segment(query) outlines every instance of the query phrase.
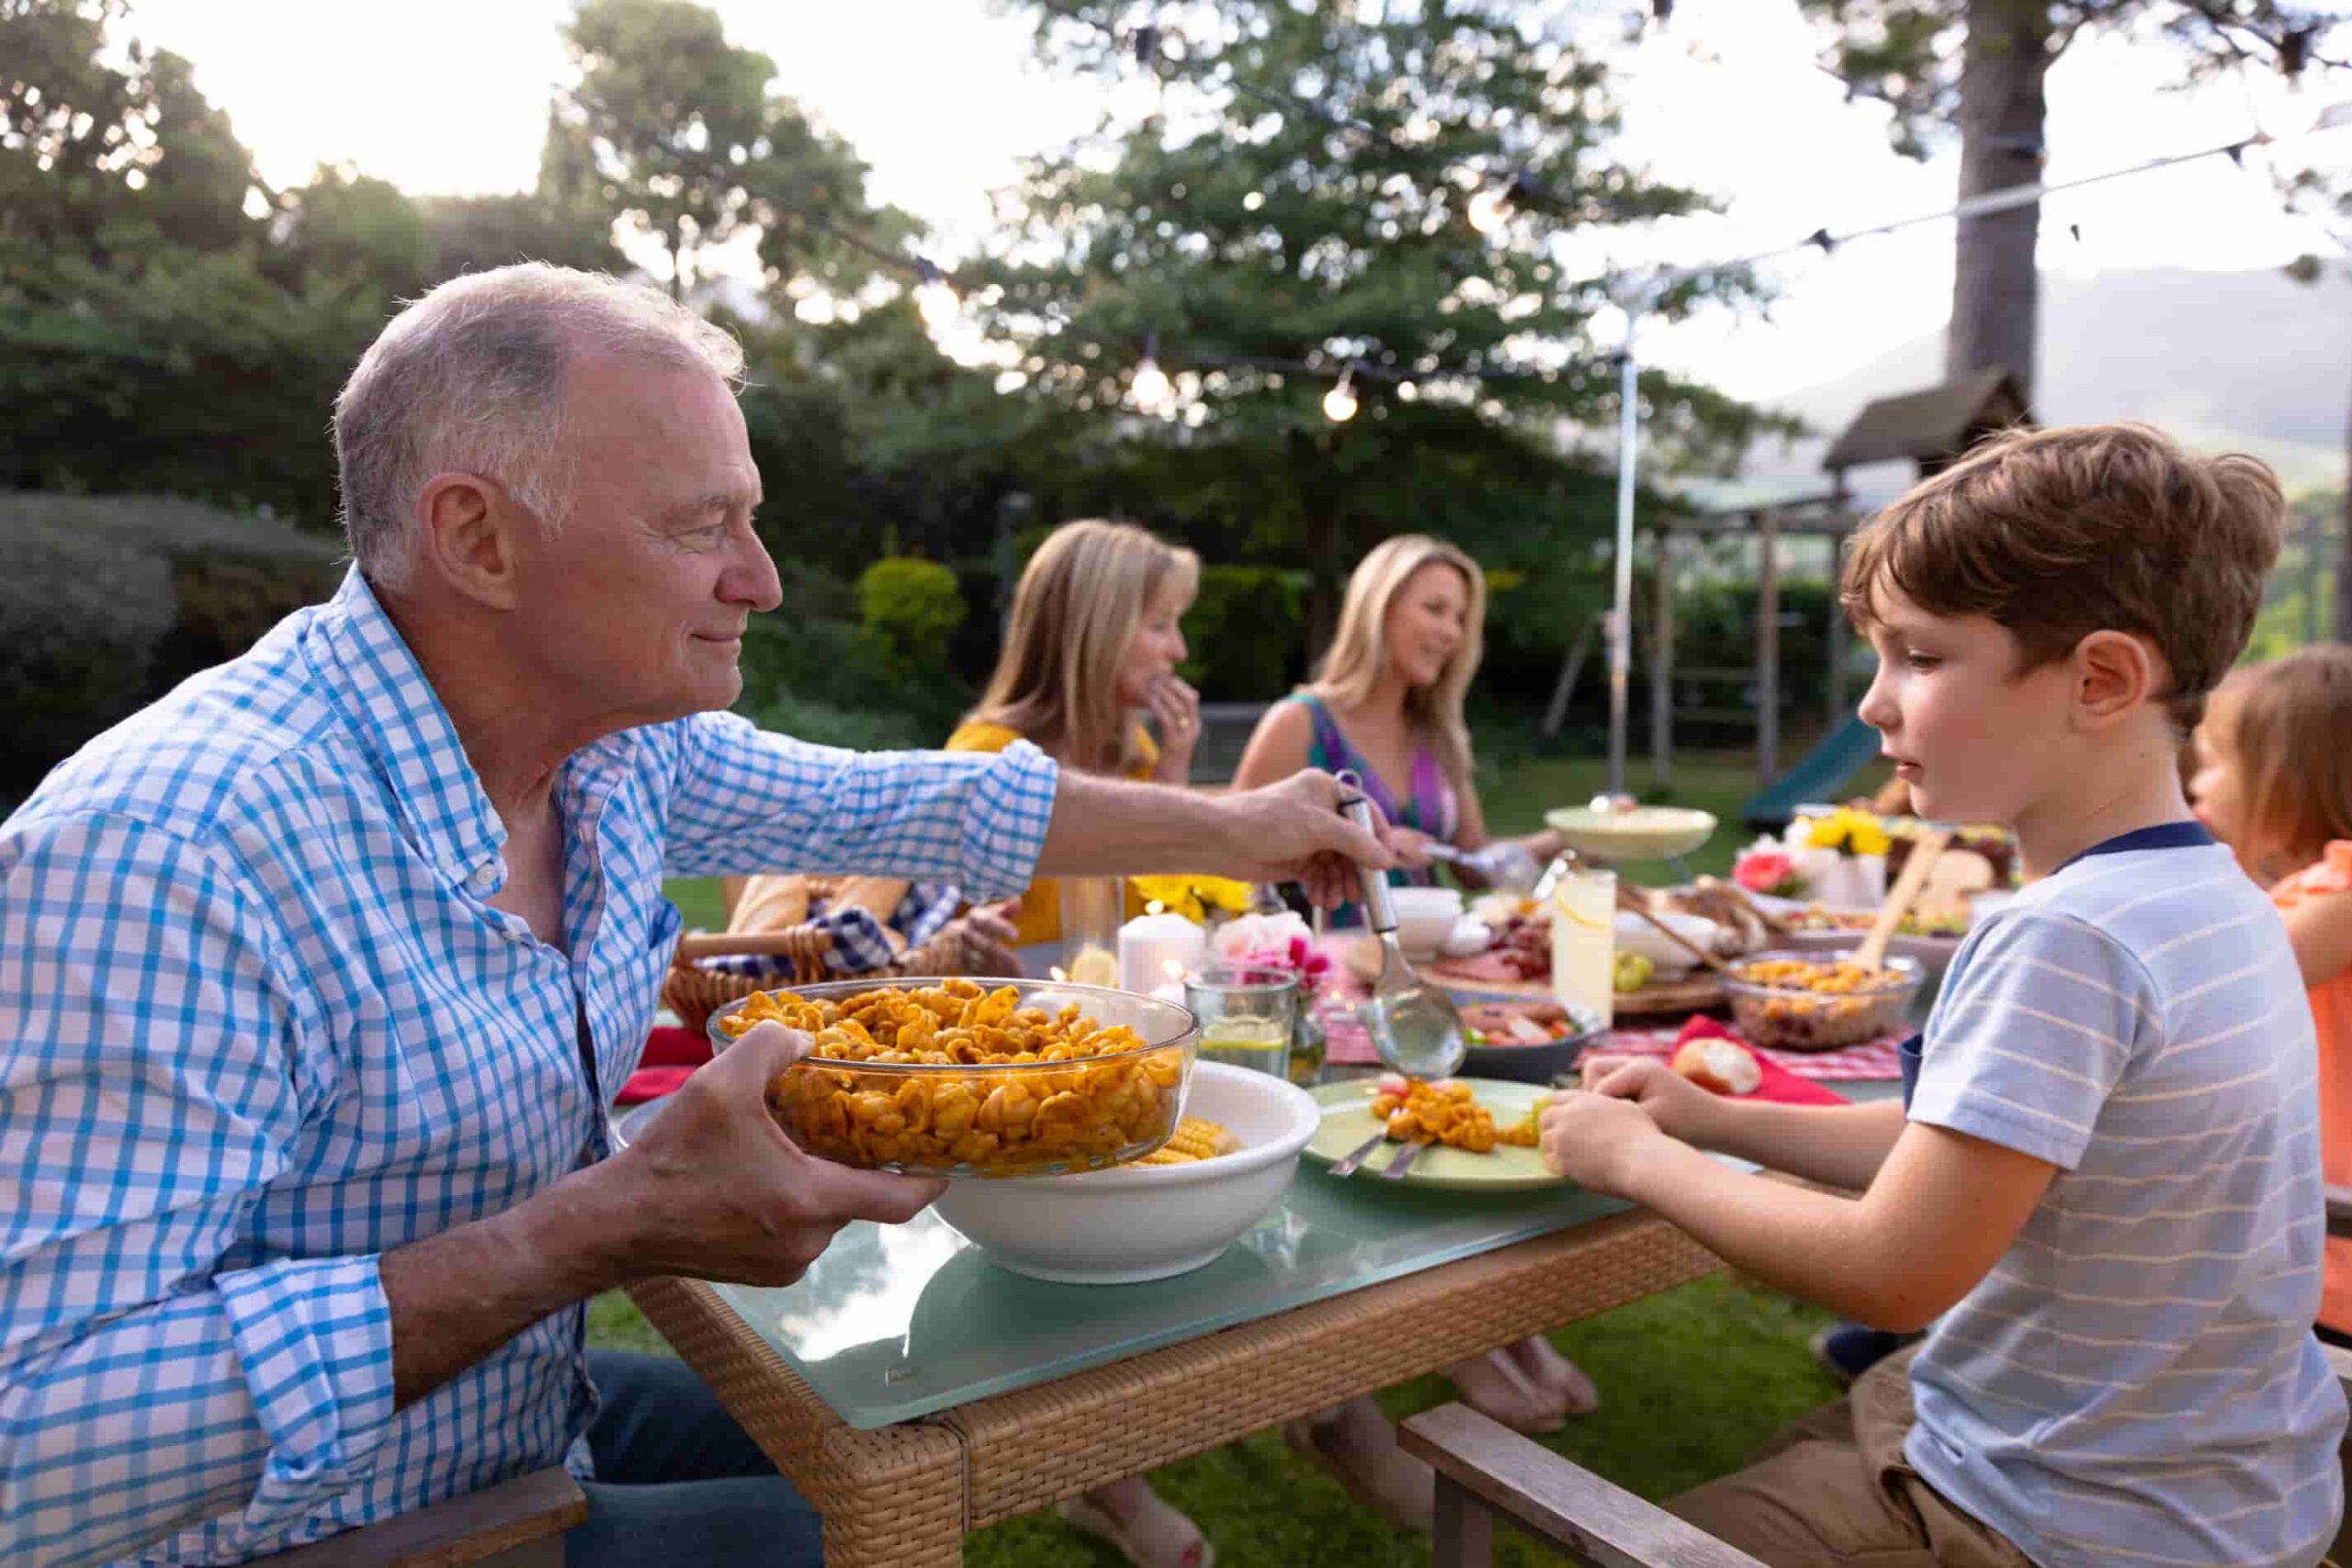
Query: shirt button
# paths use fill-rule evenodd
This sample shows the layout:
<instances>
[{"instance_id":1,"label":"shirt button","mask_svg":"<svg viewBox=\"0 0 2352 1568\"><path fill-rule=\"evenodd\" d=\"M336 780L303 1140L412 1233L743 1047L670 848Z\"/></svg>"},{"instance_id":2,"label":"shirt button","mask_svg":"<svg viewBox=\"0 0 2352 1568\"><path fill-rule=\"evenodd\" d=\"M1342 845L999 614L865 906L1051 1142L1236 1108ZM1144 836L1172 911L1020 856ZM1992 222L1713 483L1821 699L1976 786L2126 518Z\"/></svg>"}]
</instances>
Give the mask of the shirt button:
<instances>
[{"instance_id":1,"label":"shirt button","mask_svg":"<svg viewBox=\"0 0 2352 1568\"><path fill-rule=\"evenodd\" d=\"M497 880L496 871L489 866L482 866L469 876L469 885L477 891L486 893L492 890Z\"/></svg>"}]
</instances>

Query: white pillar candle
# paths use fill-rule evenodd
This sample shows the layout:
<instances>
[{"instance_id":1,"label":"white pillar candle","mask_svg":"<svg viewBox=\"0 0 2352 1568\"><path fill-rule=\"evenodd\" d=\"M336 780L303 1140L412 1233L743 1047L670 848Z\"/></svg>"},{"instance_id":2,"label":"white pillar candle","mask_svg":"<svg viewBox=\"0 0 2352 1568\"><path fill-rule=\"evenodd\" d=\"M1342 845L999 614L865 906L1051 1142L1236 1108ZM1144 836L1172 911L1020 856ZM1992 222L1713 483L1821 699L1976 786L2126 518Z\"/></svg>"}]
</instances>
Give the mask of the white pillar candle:
<instances>
[{"instance_id":1,"label":"white pillar candle","mask_svg":"<svg viewBox=\"0 0 2352 1568\"><path fill-rule=\"evenodd\" d=\"M1146 995L1165 982L1171 964L1180 974L1197 965L1204 951L1205 938L1201 929L1180 914L1151 913L1128 920L1119 929L1118 957L1121 989Z\"/></svg>"}]
</instances>

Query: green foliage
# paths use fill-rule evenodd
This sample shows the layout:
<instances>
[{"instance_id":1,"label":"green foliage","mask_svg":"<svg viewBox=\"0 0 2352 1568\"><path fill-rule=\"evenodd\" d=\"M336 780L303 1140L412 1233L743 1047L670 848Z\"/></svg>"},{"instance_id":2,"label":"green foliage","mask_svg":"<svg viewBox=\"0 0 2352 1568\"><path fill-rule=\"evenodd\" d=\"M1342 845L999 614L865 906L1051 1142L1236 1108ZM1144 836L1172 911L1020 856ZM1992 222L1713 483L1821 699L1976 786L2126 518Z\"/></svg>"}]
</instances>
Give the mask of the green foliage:
<instances>
[{"instance_id":1,"label":"green foliage","mask_svg":"<svg viewBox=\"0 0 2352 1568\"><path fill-rule=\"evenodd\" d=\"M563 33L578 82L560 91L549 118L541 191L562 201L599 206L662 242L671 260L673 297L682 298L694 275L693 254L757 225L763 263L787 276L819 256L851 288L870 273L871 263L823 233L826 224L905 231L912 226L901 215L869 213L863 196L864 167L845 143L808 122L791 100L773 92L774 62L766 55L728 43L719 17L706 7L666 0L583 0Z\"/></svg>"},{"instance_id":2,"label":"green foliage","mask_svg":"<svg viewBox=\"0 0 2352 1568\"><path fill-rule=\"evenodd\" d=\"M883 558L867 566L857 580L856 594L862 624L883 638L903 668L912 671L943 670L948 642L967 615L953 570L937 563L913 558Z\"/></svg>"},{"instance_id":3,"label":"green foliage","mask_svg":"<svg viewBox=\"0 0 2352 1568\"><path fill-rule=\"evenodd\" d=\"M862 749L896 749L940 744L971 699L970 688L936 665L917 671L894 653L885 634L857 618L855 593L849 584L820 569L787 558L780 563L784 602L776 613L753 616L747 629L742 660L744 689L736 709L770 728L814 740Z\"/></svg>"},{"instance_id":4,"label":"green foliage","mask_svg":"<svg viewBox=\"0 0 2352 1568\"><path fill-rule=\"evenodd\" d=\"M1894 110L1888 133L1896 152L1922 159L1951 136L1958 115L1965 38L1970 27L2000 26L2009 0L1798 0L1820 26L1825 39L1824 66L1846 82L1852 96L1877 98ZM2352 19L2289 0L2070 0L2062 7L2049 7L2054 55L2086 28L2104 28L2167 42L2177 51L2184 80L2195 81L2251 66L2277 70L2292 78L2335 52L2335 43ZM2021 127L2004 119L2005 130L2039 139L2041 126Z\"/></svg>"},{"instance_id":5,"label":"green foliage","mask_svg":"<svg viewBox=\"0 0 2352 1568\"><path fill-rule=\"evenodd\" d=\"M12 744L0 762L0 790L24 788L87 739L198 671L236 655L288 612L330 594L339 572L334 549L282 525L164 497L77 498L39 494L0 494L0 712L7 720Z\"/></svg>"},{"instance_id":6,"label":"green foliage","mask_svg":"<svg viewBox=\"0 0 2352 1568\"><path fill-rule=\"evenodd\" d=\"M1278 697L1304 678L1306 654L1303 610L1308 574L1268 567L1205 565L1202 570L1199 594L1182 624L1191 657L1181 671L1206 699L1216 701L1262 701Z\"/></svg>"},{"instance_id":7,"label":"green foliage","mask_svg":"<svg viewBox=\"0 0 2352 1568\"><path fill-rule=\"evenodd\" d=\"M1560 441L1563 423L1602 425L1614 417L1615 371L1591 329L1605 292L1555 263L1543 221L1482 236L1464 218L1475 169L1498 179L1519 171L1566 195L1565 222L1608 225L1701 208L1698 194L1649 180L1611 155L1616 118L1601 62L1555 41L1496 2L1381 10L1227 0L1184 31L1182 74L1307 97L1318 114L1294 113L1249 93L1169 85L1166 113L1035 164L998 242L981 298L990 326L1019 347L1027 399L1087 419L1088 437L1041 492L1041 518L1107 512L1173 526L1205 554L1309 570L1312 635L1327 634L1345 569L1378 540L1406 530L1447 534L1489 564L1532 565L1607 527L1609 487ZM1750 412L1668 377L1645 381L1653 450L1671 461L1721 463L1758 424ZM1116 32L1133 20L1117 0L1037 6L1041 52L1080 72L1118 70L1103 31L1062 19L1069 12ZM1153 346L1176 394L1166 419L1131 411L1128 386L1141 355ZM1335 426L1318 405L1342 367L1355 363L1359 413ZM1702 295L1738 298L1743 280L1713 278L1668 295L1659 308L1675 316ZM1367 129L1340 133L1319 114Z\"/></svg>"}]
</instances>

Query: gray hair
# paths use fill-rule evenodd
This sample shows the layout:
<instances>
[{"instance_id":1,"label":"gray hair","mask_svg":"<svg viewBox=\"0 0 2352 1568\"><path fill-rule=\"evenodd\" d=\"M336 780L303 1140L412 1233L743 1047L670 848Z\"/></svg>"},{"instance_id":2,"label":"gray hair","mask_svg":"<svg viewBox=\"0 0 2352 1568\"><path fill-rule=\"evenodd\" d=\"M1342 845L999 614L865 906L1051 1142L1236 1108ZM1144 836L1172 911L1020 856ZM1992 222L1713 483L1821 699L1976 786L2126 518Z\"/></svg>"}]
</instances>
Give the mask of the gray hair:
<instances>
[{"instance_id":1,"label":"gray hair","mask_svg":"<svg viewBox=\"0 0 2352 1568\"><path fill-rule=\"evenodd\" d=\"M422 489L440 473L470 473L494 480L552 529L571 506L576 457L564 437L566 367L576 353L605 348L678 367L707 369L731 385L740 385L744 355L734 337L662 294L602 275L534 262L451 278L405 307L368 348L337 398L334 425L346 538L359 569L379 588L399 590L407 584L414 561L413 510Z\"/></svg>"}]
</instances>

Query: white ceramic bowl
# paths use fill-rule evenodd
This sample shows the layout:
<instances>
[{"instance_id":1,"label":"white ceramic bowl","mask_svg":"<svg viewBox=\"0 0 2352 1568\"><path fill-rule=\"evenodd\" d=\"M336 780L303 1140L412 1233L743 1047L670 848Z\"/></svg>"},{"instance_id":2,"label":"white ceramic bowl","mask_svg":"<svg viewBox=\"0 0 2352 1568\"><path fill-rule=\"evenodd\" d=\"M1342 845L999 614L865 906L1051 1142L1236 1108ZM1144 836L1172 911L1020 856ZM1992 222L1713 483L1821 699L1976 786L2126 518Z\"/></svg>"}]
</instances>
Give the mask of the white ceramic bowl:
<instances>
[{"instance_id":1,"label":"white ceramic bowl","mask_svg":"<svg viewBox=\"0 0 2352 1568\"><path fill-rule=\"evenodd\" d=\"M1419 963L1435 957L1464 911L1462 893L1448 887L1391 887L1390 894L1398 920L1397 937L1408 958Z\"/></svg>"},{"instance_id":2,"label":"white ceramic bowl","mask_svg":"<svg viewBox=\"0 0 2352 1568\"><path fill-rule=\"evenodd\" d=\"M1651 960L1657 977L1677 977L1695 965L1697 961L1690 953L1634 913L1621 909L1614 919L1614 941L1617 951L1639 953ZM1702 917L1668 911L1657 917L1702 951L1712 952L1720 929L1716 923Z\"/></svg>"},{"instance_id":3,"label":"white ceramic bowl","mask_svg":"<svg viewBox=\"0 0 2352 1568\"><path fill-rule=\"evenodd\" d=\"M1277 1201L1319 1122L1319 1109L1304 1090L1272 1076L1210 1061L1194 1066L1183 1113L1217 1122L1239 1137L1240 1151L1193 1164L1131 1166L1073 1175L953 1183L933 1207L939 1215L1003 1268L1038 1278L1068 1283L1131 1283L1177 1275L1210 1263Z\"/></svg>"}]
</instances>

